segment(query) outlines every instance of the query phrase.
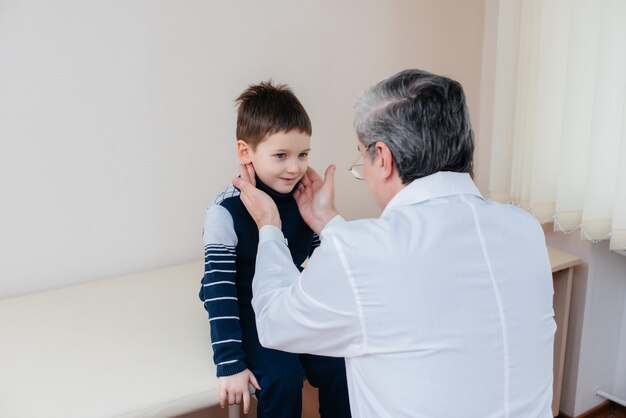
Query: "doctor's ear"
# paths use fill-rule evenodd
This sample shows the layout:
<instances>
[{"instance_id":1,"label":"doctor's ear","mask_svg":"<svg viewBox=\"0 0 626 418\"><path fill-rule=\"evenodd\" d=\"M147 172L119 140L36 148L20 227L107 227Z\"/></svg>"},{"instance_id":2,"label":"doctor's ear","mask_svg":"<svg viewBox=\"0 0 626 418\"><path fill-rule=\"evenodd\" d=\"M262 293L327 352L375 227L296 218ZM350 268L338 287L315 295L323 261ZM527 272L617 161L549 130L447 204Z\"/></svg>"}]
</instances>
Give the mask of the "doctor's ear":
<instances>
[{"instance_id":1,"label":"doctor's ear","mask_svg":"<svg viewBox=\"0 0 626 418\"><path fill-rule=\"evenodd\" d=\"M385 179L391 179L394 173L397 169L390 148L385 143L381 141L376 144L377 153L379 154L379 159L375 162L381 167L381 173Z\"/></svg>"},{"instance_id":2,"label":"doctor's ear","mask_svg":"<svg viewBox=\"0 0 626 418\"><path fill-rule=\"evenodd\" d=\"M250 147L245 141L241 140L237 140L236 145L237 143L237 154L239 159L242 163L247 164L251 163L250 155L252 151Z\"/></svg>"}]
</instances>

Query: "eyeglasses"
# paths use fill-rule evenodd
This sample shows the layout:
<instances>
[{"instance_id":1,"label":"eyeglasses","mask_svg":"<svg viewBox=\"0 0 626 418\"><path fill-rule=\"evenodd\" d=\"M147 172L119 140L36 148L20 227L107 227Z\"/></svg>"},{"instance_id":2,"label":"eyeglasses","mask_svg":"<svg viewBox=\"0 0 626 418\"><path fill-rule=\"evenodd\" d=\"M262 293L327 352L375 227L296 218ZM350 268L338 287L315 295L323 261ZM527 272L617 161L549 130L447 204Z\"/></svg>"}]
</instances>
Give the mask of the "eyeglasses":
<instances>
[{"instance_id":1,"label":"eyeglasses","mask_svg":"<svg viewBox=\"0 0 626 418\"><path fill-rule=\"evenodd\" d=\"M364 162L360 162L363 160L363 156L357 146L357 150L359 150L359 155L354 161L349 168L350 173L358 180L365 180L364 173ZM365 153L367 153L370 147L373 146L377 142L374 142L365 147Z\"/></svg>"}]
</instances>

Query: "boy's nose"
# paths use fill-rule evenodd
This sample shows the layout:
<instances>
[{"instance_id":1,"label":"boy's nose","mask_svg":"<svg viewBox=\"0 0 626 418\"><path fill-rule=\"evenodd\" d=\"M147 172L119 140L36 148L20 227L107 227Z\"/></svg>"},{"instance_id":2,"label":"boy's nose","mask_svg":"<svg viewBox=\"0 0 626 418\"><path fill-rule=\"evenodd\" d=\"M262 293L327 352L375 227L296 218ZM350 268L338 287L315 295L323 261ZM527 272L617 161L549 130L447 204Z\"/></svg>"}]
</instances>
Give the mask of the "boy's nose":
<instances>
[{"instance_id":1,"label":"boy's nose","mask_svg":"<svg viewBox=\"0 0 626 418\"><path fill-rule=\"evenodd\" d=\"M293 173L294 173L298 172L299 168L297 161L292 161L288 166L287 168L288 172Z\"/></svg>"}]
</instances>

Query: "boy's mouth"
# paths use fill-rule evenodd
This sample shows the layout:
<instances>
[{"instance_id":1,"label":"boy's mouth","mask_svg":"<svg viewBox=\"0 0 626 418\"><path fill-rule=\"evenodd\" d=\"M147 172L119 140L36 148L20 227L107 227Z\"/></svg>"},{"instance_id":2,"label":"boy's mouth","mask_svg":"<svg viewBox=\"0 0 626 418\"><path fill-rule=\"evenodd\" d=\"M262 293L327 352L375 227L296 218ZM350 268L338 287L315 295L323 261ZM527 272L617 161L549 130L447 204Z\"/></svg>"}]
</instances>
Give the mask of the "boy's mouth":
<instances>
[{"instance_id":1,"label":"boy's mouth","mask_svg":"<svg viewBox=\"0 0 626 418\"><path fill-rule=\"evenodd\" d=\"M297 177L291 178L285 178L281 177L280 179L288 183L296 182L298 178Z\"/></svg>"}]
</instances>

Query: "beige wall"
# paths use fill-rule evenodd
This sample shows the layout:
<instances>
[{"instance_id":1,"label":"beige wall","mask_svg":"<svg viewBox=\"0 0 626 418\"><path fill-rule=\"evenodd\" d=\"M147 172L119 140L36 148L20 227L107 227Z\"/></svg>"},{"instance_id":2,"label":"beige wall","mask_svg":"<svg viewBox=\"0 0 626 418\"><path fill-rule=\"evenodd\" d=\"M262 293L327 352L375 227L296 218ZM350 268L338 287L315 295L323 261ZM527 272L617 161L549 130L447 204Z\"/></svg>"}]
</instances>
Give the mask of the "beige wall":
<instances>
[{"instance_id":1,"label":"beige wall","mask_svg":"<svg viewBox=\"0 0 626 418\"><path fill-rule=\"evenodd\" d=\"M233 98L250 83L269 78L290 84L308 109L314 125L312 163L320 169L332 162L337 164L338 208L350 219L378 214L362 183L353 180L346 170L355 155L352 104L361 90L395 72L413 66L452 76L465 84L473 117L477 121L483 25L483 0L301 1L273 0L257 2L117 0L96 2L79 0L60 2L7 0L0 3L0 195L3 201L0 222L0 298L201 259L201 228L205 207L236 173Z\"/></svg>"}]
</instances>

